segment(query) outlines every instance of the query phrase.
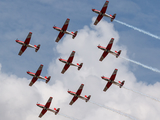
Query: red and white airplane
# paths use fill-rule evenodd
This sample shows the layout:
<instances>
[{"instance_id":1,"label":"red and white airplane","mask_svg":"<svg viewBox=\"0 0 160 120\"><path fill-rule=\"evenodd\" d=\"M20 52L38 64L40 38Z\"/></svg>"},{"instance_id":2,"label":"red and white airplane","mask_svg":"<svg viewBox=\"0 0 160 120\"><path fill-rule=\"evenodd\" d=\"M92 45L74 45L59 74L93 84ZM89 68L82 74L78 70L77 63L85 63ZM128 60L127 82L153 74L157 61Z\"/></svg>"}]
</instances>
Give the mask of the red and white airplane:
<instances>
[{"instance_id":1,"label":"red and white airplane","mask_svg":"<svg viewBox=\"0 0 160 120\"><path fill-rule=\"evenodd\" d=\"M72 51L72 52L69 58L67 59L69 60L66 60L61 58L58 60L62 62L66 64L65 65L62 71L60 72L63 74L64 74L66 70L71 66L69 65L78 67L78 70L80 70L83 64L84 63L78 64L77 62L77 65L72 63L75 53L75 51Z\"/></svg>"},{"instance_id":2,"label":"red and white airplane","mask_svg":"<svg viewBox=\"0 0 160 120\"><path fill-rule=\"evenodd\" d=\"M98 23L103 17L104 16L111 18L111 22L115 19L116 15L115 13L113 16L105 13L107 9L109 1L106 1L105 4L104 4L102 9L101 10L101 11L94 9L92 9L92 11L98 14L99 14L95 22L94 21L94 25L97 25Z\"/></svg>"},{"instance_id":3,"label":"red and white airplane","mask_svg":"<svg viewBox=\"0 0 160 120\"><path fill-rule=\"evenodd\" d=\"M107 53L110 53L116 56L117 59L121 53L121 50L117 51L119 52L116 51L114 52L110 50L114 41L114 37L113 39L112 37L108 45L106 46L108 47L103 47L99 45L97 47L102 50L104 51L100 59L98 60L101 61L109 54Z\"/></svg>"},{"instance_id":4,"label":"red and white airplane","mask_svg":"<svg viewBox=\"0 0 160 120\"><path fill-rule=\"evenodd\" d=\"M36 82L39 77L39 79L43 79L47 82L45 83L48 83L51 77L50 75L47 79L46 75L45 77L43 77L40 75L43 67L43 65L41 64L38 69L36 73L35 73L28 71L26 72L30 75L33 76L33 77L29 85L30 86L31 86Z\"/></svg>"},{"instance_id":5,"label":"red and white airplane","mask_svg":"<svg viewBox=\"0 0 160 120\"><path fill-rule=\"evenodd\" d=\"M20 55L21 56L24 51L25 51L27 47L35 48L35 52L37 52L39 50L40 46L40 43L38 46L34 45L34 46L30 44L29 45L31 37L32 33L33 32L29 32L29 33L25 41L24 42L19 40L15 40L16 42L22 45L21 50L20 50L18 55Z\"/></svg>"},{"instance_id":6,"label":"red and white airplane","mask_svg":"<svg viewBox=\"0 0 160 120\"><path fill-rule=\"evenodd\" d=\"M112 83L119 86L120 88L124 85L125 81L119 82L121 81L115 82L114 80L116 76L118 69L115 69L110 78L109 78L102 76L101 78L107 81L108 81L108 82L105 87L103 91L106 91L112 84Z\"/></svg>"},{"instance_id":7,"label":"red and white airplane","mask_svg":"<svg viewBox=\"0 0 160 120\"><path fill-rule=\"evenodd\" d=\"M40 114L39 116L40 118L48 111L54 112L55 114L56 115L57 115L60 109L61 108L56 108L58 109L54 108L54 110L49 108L52 101L52 97L50 97L45 105L39 104L37 103L36 105L43 109Z\"/></svg>"},{"instance_id":8,"label":"red and white airplane","mask_svg":"<svg viewBox=\"0 0 160 120\"><path fill-rule=\"evenodd\" d=\"M71 105L79 98L80 98L86 101L87 102L88 102L91 96L92 95L86 96L87 95L83 96L80 95L83 89L84 85L85 84L81 84L81 85L77 91L78 92L73 92L68 90L68 93L74 96L70 103L68 104Z\"/></svg>"},{"instance_id":9,"label":"red and white airplane","mask_svg":"<svg viewBox=\"0 0 160 120\"><path fill-rule=\"evenodd\" d=\"M59 41L63 36L64 34L68 34L72 35L73 40L76 36L78 32L79 31L73 32L71 32L67 31L67 28L70 20L68 17L64 24L62 28L61 28L54 26L53 27L55 30L60 31L60 32L56 40L55 41L55 42L59 42Z\"/></svg>"}]
</instances>

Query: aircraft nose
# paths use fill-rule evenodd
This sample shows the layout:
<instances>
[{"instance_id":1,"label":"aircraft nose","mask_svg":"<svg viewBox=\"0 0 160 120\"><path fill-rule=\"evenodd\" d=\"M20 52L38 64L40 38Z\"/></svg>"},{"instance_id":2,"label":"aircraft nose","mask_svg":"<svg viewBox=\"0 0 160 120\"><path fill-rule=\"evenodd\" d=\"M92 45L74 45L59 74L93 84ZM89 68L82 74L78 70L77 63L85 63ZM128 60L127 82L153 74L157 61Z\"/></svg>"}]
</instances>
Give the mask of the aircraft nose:
<instances>
[{"instance_id":1,"label":"aircraft nose","mask_svg":"<svg viewBox=\"0 0 160 120\"><path fill-rule=\"evenodd\" d=\"M36 105L39 106L38 102Z\"/></svg>"},{"instance_id":2,"label":"aircraft nose","mask_svg":"<svg viewBox=\"0 0 160 120\"><path fill-rule=\"evenodd\" d=\"M70 93L69 89L67 92Z\"/></svg>"},{"instance_id":3,"label":"aircraft nose","mask_svg":"<svg viewBox=\"0 0 160 120\"><path fill-rule=\"evenodd\" d=\"M95 9L92 9L93 12Z\"/></svg>"},{"instance_id":4,"label":"aircraft nose","mask_svg":"<svg viewBox=\"0 0 160 120\"><path fill-rule=\"evenodd\" d=\"M59 58L59 62L60 61L63 59Z\"/></svg>"}]
</instances>

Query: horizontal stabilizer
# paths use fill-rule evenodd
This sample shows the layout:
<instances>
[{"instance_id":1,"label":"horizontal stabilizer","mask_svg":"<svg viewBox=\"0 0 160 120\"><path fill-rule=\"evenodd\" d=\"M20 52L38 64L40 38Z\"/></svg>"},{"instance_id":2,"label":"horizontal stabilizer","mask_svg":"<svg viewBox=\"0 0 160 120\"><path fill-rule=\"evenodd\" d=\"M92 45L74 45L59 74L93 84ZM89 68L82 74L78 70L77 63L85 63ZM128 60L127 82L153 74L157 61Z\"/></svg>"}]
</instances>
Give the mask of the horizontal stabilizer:
<instances>
[{"instance_id":1,"label":"horizontal stabilizer","mask_svg":"<svg viewBox=\"0 0 160 120\"><path fill-rule=\"evenodd\" d=\"M92 97L90 96L92 95L89 95L86 100L87 103L90 99Z\"/></svg>"},{"instance_id":2,"label":"horizontal stabilizer","mask_svg":"<svg viewBox=\"0 0 160 120\"><path fill-rule=\"evenodd\" d=\"M81 63L78 68L78 70L80 70L83 64L84 63Z\"/></svg>"},{"instance_id":3,"label":"horizontal stabilizer","mask_svg":"<svg viewBox=\"0 0 160 120\"><path fill-rule=\"evenodd\" d=\"M120 88L124 85L125 81L122 81L120 84Z\"/></svg>"},{"instance_id":4,"label":"horizontal stabilizer","mask_svg":"<svg viewBox=\"0 0 160 120\"><path fill-rule=\"evenodd\" d=\"M39 50L40 46L40 44L37 46L36 47L35 52L37 52Z\"/></svg>"},{"instance_id":5,"label":"horizontal stabilizer","mask_svg":"<svg viewBox=\"0 0 160 120\"><path fill-rule=\"evenodd\" d=\"M56 109L55 115L57 115L60 109L59 107L58 109Z\"/></svg>"},{"instance_id":6,"label":"horizontal stabilizer","mask_svg":"<svg viewBox=\"0 0 160 120\"><path fill-rule=\"evenodd\" d=\"M111 19L111 22L113 22L114 18L115 20L116 14L114 14Z\"/></svg>"},{"instance_id":7,"label":"horizontal stabilizer","mask_svg":"<svg viewBox=\"0 0 160 120\"><path fill-rule=\"evenodd\" d=\"M77 31L73 34L72 38L74 39L77 35L78 31Z\"/></svg>"},{"instance_id":8,"label":"horizontal stabilizer","mask_svg":"<svg viewBox=\"0 0 160 120\"><path fill-rule=\"evenodd\" d=\"M116 58L118 58L121 53L121 51L120 49L117 53L116 51Z\"/></svg>"},{"instance_id":9,"label":"horizontal stabilizer","mask_svg":"<svg viewBox=\"0 0 160 120\"><path fill-rule=\"evenodd\" d=\"M49 76L46 81L47 84L50 80L51 76Z\"/></svg>"}]
</instances>

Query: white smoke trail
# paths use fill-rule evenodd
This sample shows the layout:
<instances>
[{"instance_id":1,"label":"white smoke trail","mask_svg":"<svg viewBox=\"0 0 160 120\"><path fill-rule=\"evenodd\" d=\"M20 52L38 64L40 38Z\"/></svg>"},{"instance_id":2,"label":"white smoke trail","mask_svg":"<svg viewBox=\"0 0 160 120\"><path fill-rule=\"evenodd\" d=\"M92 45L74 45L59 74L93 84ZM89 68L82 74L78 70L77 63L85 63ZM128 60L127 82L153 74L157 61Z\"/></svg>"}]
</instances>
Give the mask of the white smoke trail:
<instances>
[{"instance_id":1,"label":"white smoke trail","mask_svg":"<svg viewBox=\"0 0 160 120\"><path fill-rule=\"evenodd\" d=\"M131 28L145 34L157 39L160 39L160 37L151 33L138 28L125 23L118 20L113 20L115 21L116 21L116 22Z\"/></svg>"},{"instance_id":2,"label":"white smoke trail","mask_svg":"<svg viewBox=\"0 0 160 120\"><path fill-rule=\"evenodd\" d=\"M118 110L111 108L110 107L99 104L92 101L88 101L91 103L104 108L112 111L124 116L129 118L133 120L138 120L136 118L128 114L122 112Z\"/></svg>"},{"instance_id":3,"label":"white smoke trail","mask_svg":"<svg viewBox=\"0 0 160 120\"><path fill-rule=\"evenodd\" d=\"M149 95L142 93L141 92L130 89L123 86L123 88L124 88L133 92L141 95L149 98L156 101L160 102L160 100Z\"/></svg>"},{"instance_id":4,"label":"white smoke trail","mask_svg":"<svg viewBox=\"0 0 160 120\"><path fill-rule=\"evenodd\" d=\"M120 56L122 58L126 60L141 66L148 69L153 71L156 72L160 73L160 70L159 69L148 66L136 61L132 60L131 59Z\"/></svg>"},{"instance_id":5,"label":"white smoke trail","mask_svg":"<svg viewBox=\"0 0 160 120\"><path fill-rule=\"evenodd\" d=\"M72 120L80 120L75 118L74 118L61 113L57 113L60 115L64 117L68 118Z\"/></svg>"}]
</instances>

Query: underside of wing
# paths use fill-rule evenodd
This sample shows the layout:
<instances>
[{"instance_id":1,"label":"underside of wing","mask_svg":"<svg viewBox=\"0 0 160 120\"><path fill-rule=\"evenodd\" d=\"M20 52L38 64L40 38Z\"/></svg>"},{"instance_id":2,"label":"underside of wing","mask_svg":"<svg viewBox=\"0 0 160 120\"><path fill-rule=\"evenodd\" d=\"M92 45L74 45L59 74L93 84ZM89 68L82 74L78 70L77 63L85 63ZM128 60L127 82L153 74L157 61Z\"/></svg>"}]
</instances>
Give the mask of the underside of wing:
<instances>
[{"instance_id":1,"label":"underside of wing","mask_svg":"<svg viewBox=\"0 0 160 120\"><path fill-rule=\"evenodd\" d=\"M69 104L70 105L71 105L79 98L74 96Z\"/></svg>"},{"instance_id":2,"label":"underside of wing","mask_svg":"<svg viewBox=\"0 0 160 120\"><path fill-rule=\"evenodd\" d=\"M21 49L18 54L19 55L21 56L24 51L25 51L27 47L26 46L22 46Z\"/></svg>"},{"instance_id":3,"label":"underside of wing","mask_svg":"<svg viewBox=\"0 0 160 120\"><path fill-rule=\"evenodd\" d=\"M95 20L94 25L97 25L102 18L103 16L102 15L98 15L97 19Z\"/></svg>"},{"instance_id":4,"label":"underside of wing","mask_svg":"<svg viewBox=\"0 0 160 120\"><path fill-rule=\"evenodd\" d=\"M56 40L55 41L55 42L59 42L59 40L63 37L64 33L60 32Z\"/></svg>"},{"instance_id":5,"label":"underside of wing","mask_svg":"<svg viewBox=\"0 0 160 120\"><path fill-rule=\"evenodd\" d=\"M30 42L31 36L32 36L32 32L29 32L29 33L24 43L27 44L31 43Z\"/></svg>"},{"instance_id":6,"label":"underside of wing","mask_svg":"<svg viewBox=\"0 0 160 120\"><path fill-rule=\"evenodd\" d=\"M108 55L108 52L104 51L100 59L98 60L101 61Z\"/></svg>"},{"instance_id":7,"label":"underside of wing","mask_svg":"<svg viewBox=\"0 0 160 120\"><path fill-rule=\"evenodd\" d=\"M108 82L103 91L105 91L113 84L111 82Z\"/></svg>"},{"instance_id":8,"label":"underside of wing","mask_svg":"<svg viewBox=\"0 0 160 120\"><path fill-rule=\"evenodd\" d=\"M110 50L112 47L114 41L114 37L113 39L112 37L109 43L106 48L108 50Z\"/></svg>"},{"instance_id":9,"label":"underside of wing","mask_svg":"<svg viewBox=\"0 0 160 120\"><path fill-rule=\"evenodd\" d=\"M115 78L117 73L118 69L115 69L110 78L111 81L114 81Z\"/></svg>"},{"instance_id":10,"label":"underside of wing","mask_svg":"<svg viewBox=\"0 0 160 120\"><path fill-rule=\"evenodd\" d=\"M45 105L46 108L49 108L52 101L52 97L50 97Z\"/></svg>"},{"instance_id":11,"label":"underside of wing","mask_svg":"<svg viewBox=\"0 0 160 120\"><path fill-rule=\"evenodd\" d=\"M66 63L64 67L61 72L63 74L64 74L66 70L71 66L67 64Z\"/></svg>"},{"instance_id":12,"label":"underside of wing","mask_svg":"<svg viewBox=\"0 0 160 120\"><path fill-rule=\"evenodd\" d=\"M40 114L39 116L40 118L48 111L44 109L43 109Z\"/></svg>"},{"instance_id":13,"label":"underside of wing","mask_svg":"<svg viewBox=\"0 0 160 120\"><path fill-rule=\"evenodd\" d=\"M66 31L69 24L70 19L68 17L64 24L62 28L62 30Z\"/></svg>"},{"instance_id":14,"label":"underside of wing","mask_svg":"<svg viewBox=\"0 0 160 120\"><path fill-rule=\"evenodd\" d=\"M36 82L38 78L34 77L33 77L29 85L30 86L31 86Z\"/></svg>"},{"instance_id":15,"label":"underside of wing","mask_svg":"<svg viewBox=\"0 0 160 120\"><path fill-rule=\"evenodd\" d=\"M72 52L69 57L67 61L67 62L72 63L75 53L75 51L72 51Z\"/></svg>"},{"instance_id":16,"label":"underside of wing","mask_svg":"<svg viewBox=\"0 0 160 120\"><path fill-rule=\"evenodd\" d=\"M43 65L41 64L38 69L36 73L34 74L38 76L40 75L43 68Z\"/></svg>"},{"instance_id":17,"label":"underside of wing","mask_svg":"<svg viewBox=\"0 0 160 120\"><path fill-rule=\"evenodd\" d=\"M109 1L106 1L103 6L101 10L102 13L105 13L107 9Z\"/></svg>"},{"instance_id":18,"label":"underside of wing","mask_svg":"<svg viewBox=\"0 0 160 120\"><path fill-rule=\"evenodd\" d=\"M85 84L81 84L79 88L76 93L78 95L80 95L83 89L84 85Z\"/></svg>"}]
</instances>

